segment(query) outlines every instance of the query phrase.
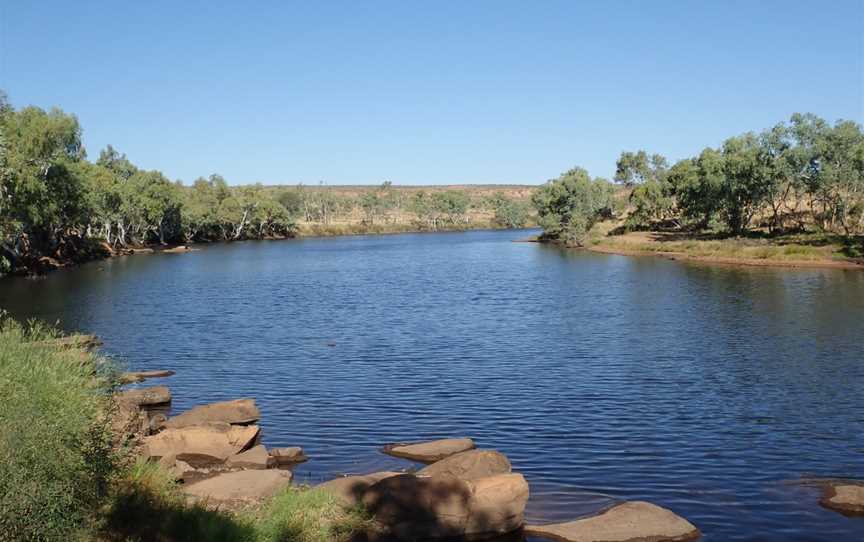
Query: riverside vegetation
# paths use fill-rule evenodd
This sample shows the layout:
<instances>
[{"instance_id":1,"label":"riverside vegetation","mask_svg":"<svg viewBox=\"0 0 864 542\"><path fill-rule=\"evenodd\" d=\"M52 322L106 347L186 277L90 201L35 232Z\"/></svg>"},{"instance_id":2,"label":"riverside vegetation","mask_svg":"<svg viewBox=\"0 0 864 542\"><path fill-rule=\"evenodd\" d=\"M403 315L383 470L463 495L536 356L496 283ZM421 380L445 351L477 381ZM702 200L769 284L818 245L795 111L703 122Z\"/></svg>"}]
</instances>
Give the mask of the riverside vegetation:
<instances>
[{"instance_id":1,"label":"riverside vegetation","mask_svg":"<svg viewBox=\"0 0 864 542\"><path fill-rule=\"evenodd\" d=\"M187 503L171 475L157 464L138 461L133 445L118 436L115 422L118 405L112 398L117 389L120 374L111 361L85 349L75 337L61 338L53 329L37 323L22 325L4 315L0 316L0 393L4 397L0 410L4 427L0 434L0 541L38 540L61 541L82 540L152 540L297 541L320 542L336 540L359 529L367 520L360 512L343 508L332 496L317 490L295 488L285 489L264 505L232 513L211 510L203 505Z\"/></svg>"},{"instance_id":2,"label":"riverside vegetation","mask_svg":"<svg viewBox=\"0 0 864 542\"><path fill-rule=\"evenodd\" d=\"M398 187L387 181L376 187L230 185L217 173L188 185L167 179L161 172L141 170L109 144L93 163L87 159L77 118L56 108L48 112L33 106L15 110L0 91L0 273L37 273L71 263L123 253L138 247L256 239L274 239L303 235L330 235L542 226L544 239L605 252L680 254L697 258L748 262L847 263L859 261L864 253L864 139L860 125L846 120L831 124L811 114L794 114L789 121L763 131L729 138L718 148L706 148L698 156L681 160L670 167L665 156L638 151L621 153L613 183L601 178L592 179L585 170L576 167L537 189L525 186Z\"/></svg>"},{"instance_id":3,"label":"riverside vegetation","mask_svg":"<svg viewBox=\"0 0 864 542\"><path fill-rule=\"evenodd\" d=\"M622 153L616 165L615 185L602 178L592 179L584 169L574 168L543 186L532 196L546 240L608 252L636 252L681 254L699 259L726 259L733 262L769 261L778 262L859 262L864 254L864 139L860 124L842 120L833 125L811 114L794 114L789 121L758 133L748 133L727 139L719 148L706 148L697 156L680 160L670 167L665 157L643 151Z\"/></svg>"},{"instance_id":4,"label":"riverside vegetation","mask_svg":"<svg viewBox=\"0 0 864 542\"><path fill-rule=\"evenodd\" d=\"M189 185L167 179L161 172L140 169L110 145L100 152L95 162L89 162L81 140L81 128L76 117L55 108L48 112L36 107L13 108L0 91L0 274L39 272L73 262L80 262L148 245L160 246L219 241L284 238L299 235L322 235L524 227L533 223L529 187L445 187L403 188L386 181L377 187L283 186L231 186L217 173L194 181Z\"/></svg>"}]
</instances>

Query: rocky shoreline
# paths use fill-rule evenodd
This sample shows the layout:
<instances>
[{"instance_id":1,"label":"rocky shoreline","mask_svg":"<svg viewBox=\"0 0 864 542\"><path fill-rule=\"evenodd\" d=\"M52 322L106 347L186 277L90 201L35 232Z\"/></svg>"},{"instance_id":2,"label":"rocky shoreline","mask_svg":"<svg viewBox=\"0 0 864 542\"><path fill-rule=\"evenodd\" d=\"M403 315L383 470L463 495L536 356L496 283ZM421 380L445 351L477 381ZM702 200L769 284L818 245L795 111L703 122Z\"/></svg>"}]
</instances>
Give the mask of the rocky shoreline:
<instances>
[{"instance_id":1,"label":"rocky shoreline","mask_svg":"<svg viewBox=\"0 0 864 542\"><path fill-rule=\"evenodd\" d=\"M700 538L700 529L672 511L645 501L623 501L592 515L561 523L541 525L525 524L525 509L531 492L525 476L514 471L508 457L496 450L478 448L473 438L461 437L424 442L384 444L380 452L422 465L419 469L409 463L403 472L389 471L338 477L313 487L330 494L347 509L363 508L373 520L373 527L363 534L364 540L473 540L494 539L511 534L519 540L526 535L564 542L688 541ZM217 510L234 510L261 504L292 484L294 466L309 459L299 446L269 449L263 444L259 423L261 415L254 399L246 398L200 405L170 417L171 390L162 384L116 391L112 419L113 430L146 461L157 462L177 481L187 500ZM848 516L864 515L864 481L816 478L806 484L822 488L821 506ZM71 349L90 350L101 344L95 336L75 335L54 340ZM122 383L139 383L147 379L170 377L173 371L124 372L118 380Z\"/></svg>"}]
</instances>

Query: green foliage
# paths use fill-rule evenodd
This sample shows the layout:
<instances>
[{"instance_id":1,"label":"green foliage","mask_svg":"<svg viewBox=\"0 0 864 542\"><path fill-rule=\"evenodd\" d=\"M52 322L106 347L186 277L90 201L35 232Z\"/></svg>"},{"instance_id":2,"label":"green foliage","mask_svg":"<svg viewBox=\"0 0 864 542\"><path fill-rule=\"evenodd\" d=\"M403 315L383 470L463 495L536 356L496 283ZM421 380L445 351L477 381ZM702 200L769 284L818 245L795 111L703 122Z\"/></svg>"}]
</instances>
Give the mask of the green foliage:
<instances>
[{"instance_id":1,"label":"green foliage","mask_svg":"<svg viewBox=\"0 0 864 542\"><path fill-rule=\"evenodd\" d=\"M370 522L361 509L345 509L332 494L313 489L291 487L276 495L261 507L235 512L209 510L201 505L188 503L170 475L156 464L140 461L132 465L117 486L111 504L107 509L100 531L100 538L113 542L159 542L167 540L179 542L194 542L200 540L230 542L332 542L347 541L367 528Z\"/></svg>"},{"instance_id":2,"label":"green foliage","mask_svg":"<svg viewBox=\"0 0 864 542\"><path fill-rule=\"evenodd\" d=\"M141 170L110 145L100 153L96 163L87 162L81 142L81 130L76 118L57 109L47 112L31 106L16 112L6 101L4 94L0 107L0 273L35 266L41 256L76 259L70 252L92 244L91 240L103 241L113 247L139 244L248 239L291 235L295 227L289 211L260 186L232 188L217 174L197 181L191 188L172 182L159 172Z\"/></svg>"},{"instance_id":3,"label":"green foliage","mask_svg":"<svg viewBox=\"0 0 864 542\"><path fill-rule=\"evenodd\" d=\"M614 208L614 188L610 183L598 179L592 180L585 169L575 168L563 174L558 178L547 183L536 192L532 199L539 216L538 222L544 230L544 236L569 244L583 245L589 229L601 218L611 216Z\"/></svg>"},{"instance_id":4,"label":"green foliage","mask_svg":"<svg viewBox=\"0 0 864 542\"><path fill-rule=\"evenodd\" d=\"M630 198L630 202L635 208L626 221L627 228L636 229L649 227L654 221L663 221L674 215L675 207L673 187L669 181L649 180L633 188Z\"/></svg>"},{"instance_id":5,"label":"green foliage","mask_svg":"<svg viewBox=\"0 0 864 542\"><path fill-rule=\"evenodd\" d=\"M201 505L187 503L170 475L157 464L139 460L127 469L114 488L110 504L106 506L97 538L109 542L193 542L201 540L217 542L254 542L257 536L251 520L224 512L209 510Z\"/></svg>"},{"instance_id":6,"label":"green foliage","mask_svg":"<svg viewBox=\"0 0 864 542\"><path fill-rule=\"evenodd\" d=\"M464 191L450 190L433 192L419 191L412 197L409 208L418 218L419 225L433 231L438 230L446 226L450 227L457 226L467 226L467 213L470 203L468 195Z\"/></svg>"},{"instance_id":7,"label":"green foliage","mask_svg":"<svg viewBox=\"0 0 864 542\"><path fill-rule=\"evenodd\" d=\"M346 510L332 494L320 490L303 488L289 488L273 498L259 515L256 522L257 542L336 542L349 540L368 526L370 522L361 509Z\"/></svg>"},{"instance_id":8,"label":"green foliage","mask_svg":"<svg viewBox=\"0 0 864 542\"><path fill-rule=\"evenodd\" d=\"M494 212L494 220L497 225L506 228L522 228L530 221L530 208L528 203L510 198L501 192L497 192L490 198L487 204Z\"/></svg>"},{"instance_id":9,"label":"green foliage","mask_svg":"<svg viewBox=\"0 0 864 542\"><path fill-rule=\"evenodd\" d=\"M631 202L637 207L627 222L634 224L644 224L659 213L666 213L700 228L705 228L719 219L730 234L741 235L756 225L766 225L771 233L783 232L791 221L799 231L805 228L803 205L809 206L809 223L818 225L822 230L852 235L864 232L864 134L859 124L841 120L833 126L812 114L794 114L789 124L781 123L758 134L748 133L727 139L719 149L705 148L698 157L679 161L661 177L662 187L651 186L651 179L635 190ZM644 169L644 161L625 153L619 163L635 170ZM621 174L623 180L639 177L635 174Z\"/></svg>"},{"instance_id":10,"label":"green foliage","mask_svg":"<svg viewBox=\"0 0 864 542\"><path fill-rule=\"evenodd\" d=\"M60 234L71 224L79 223L85 211L82 179L74 174L73 165L84 157L80 127L76 118L57 109L47 112L34 107L28 107L16 112L6 107L0 115L0 131L3 135L3 194L6 200L3 209L2 232L7 251L16 256L20 251L19 243L26 242L41 248L54 248Z\"/></svg>"},{"instance_id":11,"label":"green foliage","mask_svg":"<svg viewBox=\"0 0 864 542\"><path fill-rule=\"evenodd\" d=\"M44 340L52 338L52 332L38 325L24 327L0 315L0 418L4 427L0 434L0 540L49 540L64 541L79 539L92 524L93 514L107 499L110 478L116 466L116 457L111 450L107 417L108 385L106 380L94 377L95 359L79 351L63 349Z\"/></svg>"},{"instance_id":12,"label":"green foliage","mask_svg":"<svg viewBox=\"0 0 864 542\"><path fill-rule=\"evenodd\" d=\"M655 154L650 156L643 149L636 152L622 152L616 164L615 181L629 187L651 181L662 181L668 167L666 158L659 154Z\"/></svg>"}]
</instances>

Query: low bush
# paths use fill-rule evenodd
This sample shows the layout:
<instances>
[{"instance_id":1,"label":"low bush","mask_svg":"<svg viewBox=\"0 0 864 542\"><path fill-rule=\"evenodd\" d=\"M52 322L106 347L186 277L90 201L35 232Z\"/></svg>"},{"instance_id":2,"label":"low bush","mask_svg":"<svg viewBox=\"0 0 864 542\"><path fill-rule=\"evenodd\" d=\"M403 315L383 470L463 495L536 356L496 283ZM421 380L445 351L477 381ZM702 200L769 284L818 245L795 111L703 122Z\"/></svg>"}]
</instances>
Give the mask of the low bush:
<instances>
[{"instance_id":1,"label":"low bush","mask_svg":"<svg viewBox=\"0 0 864 542\"><path fill-rule=\"evenodd\" d=\"M0 313L0 408L0 540L74 540L84 538L94 521L95 511L106 501L112 476L116 468L116 454L112 451L107 411L109 379L98 377L96 356L79 350L67 349L51 342L54 332L38 324L21 325Z\"/></svg>"}]
</instances>

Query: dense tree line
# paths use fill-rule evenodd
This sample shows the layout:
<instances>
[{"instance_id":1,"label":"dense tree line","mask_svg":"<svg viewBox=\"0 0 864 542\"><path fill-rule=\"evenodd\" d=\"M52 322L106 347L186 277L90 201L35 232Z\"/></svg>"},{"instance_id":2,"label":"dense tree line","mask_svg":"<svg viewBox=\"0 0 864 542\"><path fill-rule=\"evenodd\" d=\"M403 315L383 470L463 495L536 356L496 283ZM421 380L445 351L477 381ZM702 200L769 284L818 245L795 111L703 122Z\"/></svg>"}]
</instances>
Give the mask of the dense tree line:
<instances>
[{"instance_id":1,"label":"dense tree line","mask_svg":"<svg viewBox=\"0 0 864 542\"><path fill-rule=\"evenodd\" d=\"M747 133L727 139L719 148L706 148L697 156L680 160L670 167L663 156L642 151L622 153L616 165L615 180L629 190L629 212L624 223L626 229L668 228L717 231L732 235L742 235L759 228L774 234L811 229L848 236L864 233L864 134L860 125L850 121L839 121L833 125L812 114L794 114L788 123L781 123L759 133ZM608 183L590 180L584 170L576 169L545 185L534 198L546 235L569 242L581 243L586 231L601 215L613 213Z\"/></svg>"},{"instance_id":2,"label":"dense tree line","mask_svg":"<svg viewBox=\"0 0 864 542\"><path fill-rule=\"evenodd\" d=\"M53 258L62 261L79 261L135 246L286 237L295 234L300 222L325 226L360 215L360 229L385 225L433 230L469 228L469 209L491 210L499 227L520 227L530 219L525 205L500 194L478 202L464 190L399 190L387 181L378 187L345 194L325 185L288 187L232 186L220 175L198 178L189 186L170 180L159 171L141 169L110 145L100 152L95 162L88 161L81 139L81 128L76 117L56 108L48 111L35 107L13 108L0 90L0 273L38 270Z\"/></svg>"},{"instance_id":3,"label":"dense tree line","mask_svg":"<svg viewBox=\"0 0 864 542\"><path fill-rule=\"evenodd\" d=\"M196 180L190 188L171 181L158 171L142 170L109 145L94 162L89 162L81 142L81 128L76 118L58 109L47 111L34 107L14 110L4 98L0 102L0 272L19 267L35 268L33 260L48 255L71 260L88 257L93 250L106 250L151 243L180 243L257 238L291 235L295 225L286 209L260 186L231 187L218 175Z\"/></svg>"}]
</instances>

